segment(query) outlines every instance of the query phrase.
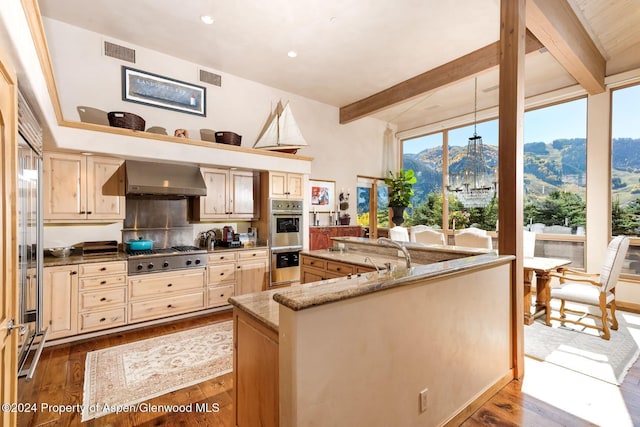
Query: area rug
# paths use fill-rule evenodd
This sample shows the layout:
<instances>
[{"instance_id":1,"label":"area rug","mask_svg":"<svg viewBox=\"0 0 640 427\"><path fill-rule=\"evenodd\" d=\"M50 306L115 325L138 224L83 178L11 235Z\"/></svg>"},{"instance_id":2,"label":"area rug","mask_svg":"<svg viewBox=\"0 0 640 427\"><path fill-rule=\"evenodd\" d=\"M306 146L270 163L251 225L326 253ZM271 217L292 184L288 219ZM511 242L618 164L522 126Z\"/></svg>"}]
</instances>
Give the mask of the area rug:
<instances>
[{"instance_id":1,"label":"area rug","mask_svg":"<svg viewBox=\"0 0 640 427\"><path fill-rule=\"evenodd\" d=\"M131 410L127 407L176 390L200 383L232 371L233 321L227 321L87 353L85 368L82 416L82 422L121 410Z\"/></svg>"},{"instance_id":2,"label":"area rug","mask_svg":"<svg viewBox=\"0 0 640 427\"><path fill-rule=\"evenodd\" d=\"M562 324L558 321L552 321L552 327L545 326L544 317L537 319L531 326L525 326L525 334L524 351L527 356L543 361L555 364L613 384L620 385L629 369L637 359L640 353L640 316L619 310L615 312L620 327L617 331L611 330L611 337L608 341L599 337L597 330L567 323ZM597 322L589 318L586 322ZM573 306L577 308L585 308L581 306Z\"/></svg>"}]
</instances>

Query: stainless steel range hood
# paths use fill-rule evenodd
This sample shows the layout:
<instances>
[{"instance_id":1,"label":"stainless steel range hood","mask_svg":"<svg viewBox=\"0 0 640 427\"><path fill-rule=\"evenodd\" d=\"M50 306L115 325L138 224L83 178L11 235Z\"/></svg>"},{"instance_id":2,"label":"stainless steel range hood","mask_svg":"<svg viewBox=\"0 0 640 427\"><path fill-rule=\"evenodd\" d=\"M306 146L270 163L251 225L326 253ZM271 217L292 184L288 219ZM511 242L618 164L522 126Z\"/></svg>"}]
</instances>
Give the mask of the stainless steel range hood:
<instances>
[{"instance_id":1,"label":"stainless steel range hood","mask_svg":"<svg viewBox=\"0 0 640 427\"><path fill-rule=\"evenodd\" d=\"M108 194L145 196L166 197L176 198L194 196L206 196L206 186L200 170L197 166L126 160L119 170L103 185L103 194Z\"/></svg>"}]
</instances>

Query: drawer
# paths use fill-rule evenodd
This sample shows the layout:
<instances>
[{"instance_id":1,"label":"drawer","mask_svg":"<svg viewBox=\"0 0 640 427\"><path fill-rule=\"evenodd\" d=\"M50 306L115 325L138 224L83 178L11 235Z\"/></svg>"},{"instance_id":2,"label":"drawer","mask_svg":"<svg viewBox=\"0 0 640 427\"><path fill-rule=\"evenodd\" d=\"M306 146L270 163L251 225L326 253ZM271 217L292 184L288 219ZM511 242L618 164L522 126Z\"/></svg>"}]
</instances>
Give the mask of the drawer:
<instances>
[{"instance_id":1,"label":"drawer","mask_svg":"<svg viewBox=\"0 0 640 427\"><path fill-rule=\"evenodd\" d=\"M105 275L118 274L118 273L126 275L127 271L127 261L112 261L114 262L93 263L79 264L79 271L80 277L86 276Z\"/></svg>"},{"instance_id":2,"label":"drawer","mask_svg":"<svg viewBox=\"0 0 640 427\"><path fill-rule=\"evenodd\" d=\"M228 251L230 252L212 253L207 254L207 264L225 262L236 262L236 252Z\"/></svg>"},{"instance_id":3,"label":"drawer","mask_svg":"<svg viewBox=\"0 0 640 427\"><path fill-rule=\"evenodd\" d=\"M346 275L353 274L354 272L354 266L341 263L336 263L329 261L326 264L326 268L327 272L336 273L342 275Z\"/></svg>"},{"instance_id":4,"label":"drawer","mask_svg":"<svg viewBox=\"0 0 640 427\"><path fill-rule=\"evenodd\" d=\"M316 258L303 256L302 259L302 265L324 270L326 267L326 262L323 260Z\"/></svg>"},{"instance_id":5,"label":"drawer","mask_svg":"<svg viewBox=\"0 0 640 427\"><path fill-rule=\"evenodd\" d=\"M259 258L268 258L268 251L264 249L263 249L258 250L244 251L238 252L238 260L245 260Z\"/></svg>"},{"instance_id":6,"label":"drawer","mask_svg":"<svg viewBox=\"0 0 640 427\"><path fill-rule=\"evenodd\" d=\"M208 287L208 307L216 307L229 304L228 298L234 295L234 285L227 285L229 286L224 286Z\"/></svg>"},{"instance_id":7,"label":"drawer","mask_svg":"<svg viewBox=\"0 0 640 427\"><path fill-rule=\"evenodd\" d=\"M202 291L183 295L176 295L169 298L164 298L138 302L134 302L130 304L129 321L134 322L157 318L161 318L206 308L205 306L204 288Z\"/></svg>"},{"instance_id":8,"label":"drawer","mask_svg":"<svg viewBox=\"0 0 640 427\"><path fill-rule=\"evenodd\" d=\"M97 288L102 288L116 286L121 286L126 285L126 275L124 274L119 275L99 277L81 278L79 282L79 286L80 290L86 289Z\"/></svg>"},{"instance_id":9,"label":"drawer","mask_svg":"<svg viewBox=\"0 0 640 427\"><path fill-rule=\"evenodd\" d=\"M111 309L88 313L81 313L79 319L79 332L85 332L89 331L109 328L124 325L126 324L126 307L120 307Z\"/></svg>"},{"instance_id":10,"label":"drawer","mask_svg":"<svg viewBox=\"0 0 640 427\"><path fill-rule=\"evenodd\" d=\"M83 311L116 305L121 305L126 303L126 287L122 287L120 288L115 288L89 292L81 292L79 295L79 310Z\"/></svg>"},{"instance_id":11,"label":"drawer","mask_svg":"<svg viewBox=\"0 0 640 427\"><path fill-rule=\"evenodd\" d=\"M236 267L236 263L227 263L229 264L209 265L207 268L207 283L210 285L216 285L225 282L235 281Z\"/></svg>"},{"instance_id":12,"label":"drawer","mask_svg":"<svg viewBox=\"0 0 640 427\"><path fill-rule=\"evenodd\" d=\"M168 273L153 273L147 274L142 277L129 276L129 295L131 299L147 297L160 297L165 294L169 294L192 289L204 288L204 269L199 269L196 271L184 271L178 274L174 272Z\"/></svg>"},{"instance_id":13,"label":"drawer","mask_svg":"<svg viewBox=\"0 0 640 427\"><path fill-rule=\"evenodd\" d=\"M376 270L373 268L358 266L356 266L356 273L366 273L371 272Z\"/></svg>"}]
</instances>

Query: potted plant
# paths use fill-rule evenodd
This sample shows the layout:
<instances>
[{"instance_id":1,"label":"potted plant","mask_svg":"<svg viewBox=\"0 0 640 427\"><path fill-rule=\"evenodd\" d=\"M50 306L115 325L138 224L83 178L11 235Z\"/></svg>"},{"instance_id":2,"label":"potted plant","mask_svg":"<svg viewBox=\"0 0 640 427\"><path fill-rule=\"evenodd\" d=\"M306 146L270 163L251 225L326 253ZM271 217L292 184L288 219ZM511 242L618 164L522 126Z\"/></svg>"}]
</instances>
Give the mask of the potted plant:
<instances>
[{"instance_id":1,"label":"potted plant","mask_svg":"<svg viewBox=\"0 0 640 427\"><path fill-rule=\"evenodd\" d=\"M413 186L417 180L414 172L411 168L407 170L401 169L395 174L390 170L384 181L388 188L389 206L392 210L392 220L395 225L401 225L404 221L404 210L411 205L410 199L414 193Z\"/></svg>"}]
</instances>

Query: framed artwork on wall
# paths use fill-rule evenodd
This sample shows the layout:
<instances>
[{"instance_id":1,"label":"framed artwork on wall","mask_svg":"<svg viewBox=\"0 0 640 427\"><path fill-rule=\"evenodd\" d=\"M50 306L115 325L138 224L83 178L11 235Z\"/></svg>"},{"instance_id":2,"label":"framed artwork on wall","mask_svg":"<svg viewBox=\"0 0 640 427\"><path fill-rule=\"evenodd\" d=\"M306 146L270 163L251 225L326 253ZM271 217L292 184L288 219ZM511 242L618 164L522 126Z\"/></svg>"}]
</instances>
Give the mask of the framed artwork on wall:
<instances>
[{"instance_id":1,"label":"framed artwork on wall","mask_svg":"<svg viewBox=\"0 0 640 427\"><path fill-rule=\"evenodd\" d=\"M335 190L335 181L322 180L309 180L310 190L310 202L311 211L318 212L329 212L334 210L336 205Z\"/></svg>"},{"instance_id":2,"label":"framed artwork on wall","mask_svg":"<svg viewBox=\"0 0 640 427\"><path fill-rule=\"evenodd\" d=\"M149 105L196 115L206 116L206 87L196 85L128 67L122 65L122 99L126 101Z\"/></svg>"}]
</instances>

